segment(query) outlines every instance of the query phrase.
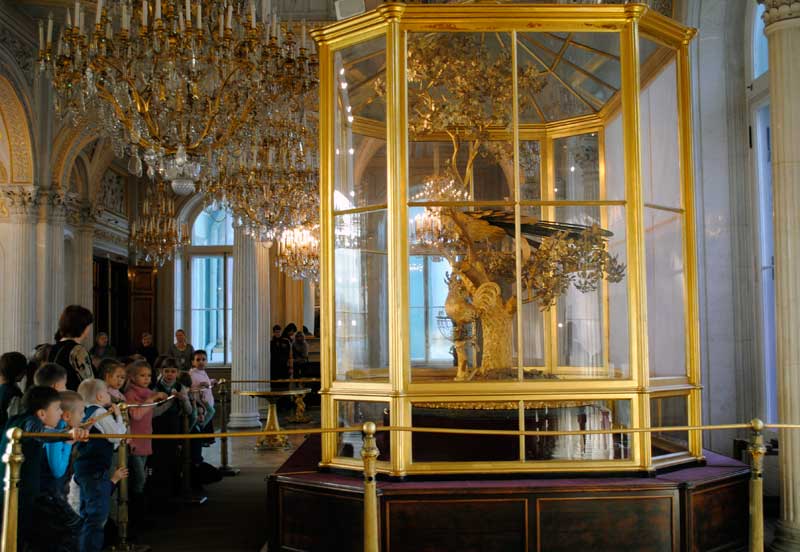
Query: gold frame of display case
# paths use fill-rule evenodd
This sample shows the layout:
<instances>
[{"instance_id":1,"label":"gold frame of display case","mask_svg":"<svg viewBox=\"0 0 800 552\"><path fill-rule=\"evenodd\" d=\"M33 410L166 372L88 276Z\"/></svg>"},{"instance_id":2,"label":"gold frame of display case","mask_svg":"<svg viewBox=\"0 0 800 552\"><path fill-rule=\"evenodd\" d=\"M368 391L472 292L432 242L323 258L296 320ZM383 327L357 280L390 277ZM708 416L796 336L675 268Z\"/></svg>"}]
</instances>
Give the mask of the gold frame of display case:
<instances>
[{"instance_id":1,"label":"gold frame of display case","mask_svg":"<svg viewBox=\"0 0 800 552\"><path fill-rule=\"evenodd\" d=\"M689 45L696 32L640 4L612 5L582 5L464 4L410 5L389 2L367 13L313 31L320 59L321 259L321 364L322 428L335 428L339 422L335 401L388 401L391 426L411 427L413 404L458 403L518 403L519 429L525 429L525 402L629 401L629 426L650 428L650 398L667 395L686 397L688 424L701 424L701 395L693 189ZM608 369L608 285L626 286L627 315L626 372L597 378L570 377L570 369L580 376L582 367L558 367L554 308L544 314L545 367L523 367L522 315L515 316L517 378L474 381L434 381L412 378L409 327L409 209L413 206L408 189L407 33L507 33L513 45L518 44L518 33L615 33L619 40L619 89L598 109L589 114L538 123L520 124L517 48L511 48L512 120L510 128L489 130L513 145L513 197L502 201L472 201L474 205L506 206L514 212L516 238L520 237L520 218L523 208L540 208L545 214L559 207L581 206L624 209L626 277L622 284L602 283L604 351L602 369ZM646 205L677 216L682 234L679 247L682 256L683 324L686 363L680 375L657 377L649 369L645 219L640 127L640 92L649 82L670 62L674 62L679 206ZM337 367L335 275L336 217L378 213L385 215L385 247L360 253L385 257L385 290L386 319L384 355L374 370L358 367L351 373L366 377L338 377L351 371L349 366ZM385 123L354 114L349 120L352 129L362 135L385 140L385 200L338 210L334 200L337 167L336 134L338 75L336 53L378 37L386 41L380 70L385 72ZM546 194L533 201L520 199L520 141L539 140L541 183L553 182L553 140L589 132L598 132L600 187L604 187L605 124L620 113L624 197L577 201L559 200ZM391 459L377 464L380 472L395 476L422 474L549 472L623 472L646 471L703 458L700 431L689 431L688 451L654 457L649 433L631 434L627 445L630 451L625 460L526 460L523 452L516 461L413 462L411 433L399 431L390 434ZM336 457L337 435L322 436L322 466L360 471L361 459ZM660 49L640 65L640 40L646 38ZM560 372L558 378L526 379L523 373L533 368L549 373ZM516 284L520 290L519 245L517 249ZM425 137L427 141L446 140L444 133Z\"/></svg>"}]
</instances>

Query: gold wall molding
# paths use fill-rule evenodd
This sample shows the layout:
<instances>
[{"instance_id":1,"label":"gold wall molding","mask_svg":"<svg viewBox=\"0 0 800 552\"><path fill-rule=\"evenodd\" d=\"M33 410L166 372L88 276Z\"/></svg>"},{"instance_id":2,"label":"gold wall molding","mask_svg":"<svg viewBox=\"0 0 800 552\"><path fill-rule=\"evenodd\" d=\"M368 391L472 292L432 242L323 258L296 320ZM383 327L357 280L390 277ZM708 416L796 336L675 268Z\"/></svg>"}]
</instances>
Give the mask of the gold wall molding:
<instances>
[{"instance_id":1,"label":"gold wall molding","mask_svg":"<svg viewBox=\"0 0 800 552\"><path fill-rule=\"evenodd\" d=\"M6 78L0 76L0 110L9 144L10 154L11 175L10 182L15 183L33 183L33 167L32 144L27 116L24 108L15 89Z\"/></svg>"}]
</instances>

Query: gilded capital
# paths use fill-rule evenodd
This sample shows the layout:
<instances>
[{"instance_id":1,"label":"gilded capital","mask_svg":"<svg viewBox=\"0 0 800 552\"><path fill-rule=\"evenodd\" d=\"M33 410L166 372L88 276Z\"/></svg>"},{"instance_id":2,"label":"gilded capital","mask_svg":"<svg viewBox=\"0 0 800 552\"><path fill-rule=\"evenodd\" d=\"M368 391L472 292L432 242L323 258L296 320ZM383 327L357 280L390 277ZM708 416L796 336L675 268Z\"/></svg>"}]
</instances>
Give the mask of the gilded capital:
<instances>
[{"instance_id":1,"label":"gilded capital","mask_svg":"<svg viewBox=\"0 0 800 552\"><path fill-rule=\"evenodd\" d=\"M762 16L765 26L789 19L800 18L800 0L757 0L766 7L763 16Z\"/></svg>"},{"instance_id":2,"label":"gilded capital","mask_svg":"<svg viewBox=\"0 0 800 552\"><path fill-rule=\"evenodd\" d=\"M28 216L32 216L37 214L40 202L39 189L32 186L26 186L8 185L0 187L0 215L7 217L11 215Z\"/></svg>"}]
</instances>

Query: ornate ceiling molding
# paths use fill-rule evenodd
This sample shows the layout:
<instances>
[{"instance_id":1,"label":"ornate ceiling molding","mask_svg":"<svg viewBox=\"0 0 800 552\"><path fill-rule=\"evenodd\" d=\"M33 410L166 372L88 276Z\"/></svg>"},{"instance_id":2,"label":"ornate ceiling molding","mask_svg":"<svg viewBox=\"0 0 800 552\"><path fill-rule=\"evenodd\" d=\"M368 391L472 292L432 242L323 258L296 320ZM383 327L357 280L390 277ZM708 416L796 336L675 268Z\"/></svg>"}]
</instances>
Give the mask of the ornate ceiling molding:
<instances>
[{"instance_id":1,"label":"ornate ceiling molding","mask_svg":"<svg viewBox=\"0 0 800 552\"><path fill-rule=\"evenodd\" d=\"M35 57L35 44L24 41L6 25L0 25L0 48L7 50L16 63L26 82L29 86L33 86Z\"/></svg>"}]
</instances>

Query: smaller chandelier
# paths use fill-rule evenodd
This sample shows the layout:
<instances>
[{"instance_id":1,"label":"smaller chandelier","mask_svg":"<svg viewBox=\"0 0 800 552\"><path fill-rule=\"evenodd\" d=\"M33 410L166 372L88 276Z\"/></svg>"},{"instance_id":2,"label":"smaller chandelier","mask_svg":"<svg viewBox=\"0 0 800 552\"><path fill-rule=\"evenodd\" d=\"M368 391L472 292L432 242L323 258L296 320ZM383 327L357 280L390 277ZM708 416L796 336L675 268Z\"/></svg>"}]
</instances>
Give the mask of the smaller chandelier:
<instances>
[{"instance_id":1,"label":"smaller chandelier","mask_svg":"<svg viewBox=\"0 0 800 552\"><path fill-rule=\"evenodd\" d=\"M312 225L293 228L283 231L278 239L277 250L276 266L288 276L293 279L298 280L306 279L315 281L319 280L319 225Z\"/></svg>"},{"instance_id":2,"label":"smaller chandelier","mask_svg":"<svg viewBox=\"0 0 800 552\"><path fill-rule=\"evenodd\" d=\"M141 205L137 219L133 223L131 228L130 241L131 246L145 262L159 266L163 266L165 262L172 260L176 252L190 244L188 225L176 223L175 196L170 192L166 182L158 179L155 183L148 184L145 197Z\"/></svg>"}]
</instances>

